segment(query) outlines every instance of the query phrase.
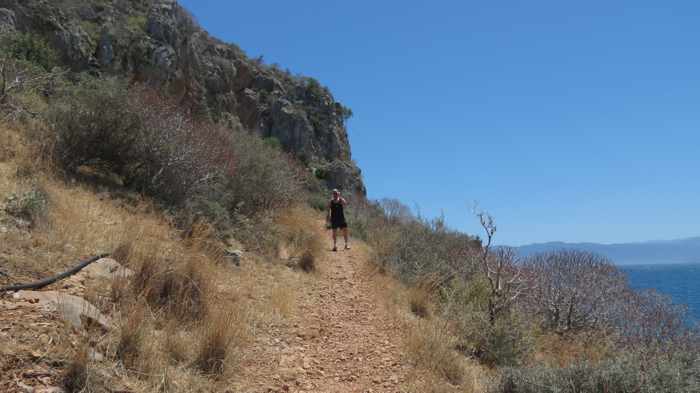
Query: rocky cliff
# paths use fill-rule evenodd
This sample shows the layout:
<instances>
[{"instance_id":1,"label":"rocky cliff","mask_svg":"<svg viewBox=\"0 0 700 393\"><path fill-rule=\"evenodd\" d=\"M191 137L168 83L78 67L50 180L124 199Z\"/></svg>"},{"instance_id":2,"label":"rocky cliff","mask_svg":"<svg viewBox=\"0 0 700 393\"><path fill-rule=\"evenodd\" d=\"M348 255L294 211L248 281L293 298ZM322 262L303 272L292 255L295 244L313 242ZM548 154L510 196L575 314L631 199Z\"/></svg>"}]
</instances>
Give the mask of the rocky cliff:
<instances>
[{"instance_id":1,"label":"rocky cliff","mask_svg":"<svg viewBox=\"0 0 700 393\"><path fill-rule=\"evenodd\" d=\"M235 127L241 126L266 138L274 137L288 151L295 155L325 180L328 186L364 195L365 190L359 169L352 160L345 122L352 112L335 100L330 91L311 78L296 76L248 57L234 44L225 43L209 35L182 6L173 0L0 0L0 31L15 30L43 35L59 52L65 65L75 71L89 71L94 73L127 75L136 80L158 84L199 114Z\"/></svg>"}]
</instances>

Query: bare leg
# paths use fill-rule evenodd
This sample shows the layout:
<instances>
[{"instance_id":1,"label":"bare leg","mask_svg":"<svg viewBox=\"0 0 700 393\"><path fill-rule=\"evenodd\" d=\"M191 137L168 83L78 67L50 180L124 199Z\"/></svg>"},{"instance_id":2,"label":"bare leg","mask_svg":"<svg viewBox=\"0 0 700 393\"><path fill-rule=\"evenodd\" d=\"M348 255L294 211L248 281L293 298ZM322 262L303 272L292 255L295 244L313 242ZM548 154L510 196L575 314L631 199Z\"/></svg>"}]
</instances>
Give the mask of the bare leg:
<instances>
[{"instance_id":1,"label":"bare leg","mask_svg":"<svg viewBox=\"0 0 700 393\"><path fill-rule=\"evenodd\" d=\"M344 228L343 229L343 233L345 244L345 249L349 249L348 240L348 228L346 227Z\"/></svg>"},{"instance_id":2,"label":"bare leg","mask_svg":"<svg viewBox=\"0 0 700 393\"><path fill-rule=\"evenodd\" d=\"M333 250L336 251L337 249L336 244L337 232L337 228L333 228L332 231L333 246Z\"/></svg>"}]
</instances>

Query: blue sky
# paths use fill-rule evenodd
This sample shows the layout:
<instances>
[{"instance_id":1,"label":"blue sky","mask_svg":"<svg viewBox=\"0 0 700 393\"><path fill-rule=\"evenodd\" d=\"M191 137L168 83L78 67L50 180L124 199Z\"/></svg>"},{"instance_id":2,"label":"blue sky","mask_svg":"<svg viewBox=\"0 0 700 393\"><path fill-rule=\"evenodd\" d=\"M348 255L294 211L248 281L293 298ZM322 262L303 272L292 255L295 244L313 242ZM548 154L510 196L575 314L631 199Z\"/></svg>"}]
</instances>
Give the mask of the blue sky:
<instances>
[{"instance_id":1,"label":"blue sky","mask_svg":"<svg viewBox=\"0 0 700 393\"><path fill-rule=\"evenodd\" d=\"M249 2L185 0L181 1L215 37L238 44L251 56L263 55L266 61L318 79L355 113L348 126L354 157L363 170L370 198L396 197L429 217L444 213L450 226L473 234L479 230L470 210L474 200L497 219L499 243L515 245L549 240L615 242L700 236L700 184L697 173L700 166L700 49L700 2L692 1L459 1L267 1Z\"/></svg>"}]
</instances>

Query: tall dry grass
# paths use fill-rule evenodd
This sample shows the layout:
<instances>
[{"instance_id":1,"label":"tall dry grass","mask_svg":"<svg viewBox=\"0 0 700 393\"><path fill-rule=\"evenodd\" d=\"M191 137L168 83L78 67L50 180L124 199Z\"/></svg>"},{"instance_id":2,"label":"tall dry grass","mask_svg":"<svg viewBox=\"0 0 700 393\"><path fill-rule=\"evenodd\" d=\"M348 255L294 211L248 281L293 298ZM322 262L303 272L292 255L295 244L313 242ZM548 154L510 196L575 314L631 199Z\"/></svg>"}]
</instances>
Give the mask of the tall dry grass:
<instances>
[{"instance_id":1,"label":"tall dry grass","mask_svg":"<svg viewBox=\"0 0 700 393\"><path fill-rule=\"evenodd\" d=\"M27 178L17 176L19 166L32 160L32 151L23 131L0 126L0 137L8 136L0 162L0 198L22 190L26 181L41 184L51 202L47 210L47 225L22 232L12 230L0 235L3 246L10 254L11 264L2 269L11 274L13 281L30 281L64 270L83 256L110 251L115 259L135 272L131 278L120 277L108 285L86 282L85 287L70 285L66 290L101 300L100 309L113 318L116 327L107 334L88 338L91 348L105 355L105 361L98 363L66 349L66 385L69 390L80 391L85 370L97 370L97 374L111 376L89 381L97 391L103 385L128 386L134 391L208 392L224 390L236 377L239 367L255 337L294 313L296 294L301 292L298 274L279 264L262 263L265 258L247 252L243 265L234 269L222 256L223 245L219 240L215 229L203 221L185 236L173 226L173 220L155 204L142 197L126 199L92 186L53 177L48 169L40 167ZM318 250L318 240L308 232L313 227L301 211L280 226L295 250Z\"/></svg>"},{"instance_id":2,"label":"tall dry grass","mask_svg":"<svg viewBox=\"0 0 700 393\"><path fill-rule=\"evenodd\" d=\"M284 242L290 256L300 257L307 253L315 257L321 255L324 247L323 239L320 234L318 228L320 227L319 214L309 207L301 206L294 206L281 212L275 221L277 229L280 233L281 242Z\"/></svg>"}]
</instances>

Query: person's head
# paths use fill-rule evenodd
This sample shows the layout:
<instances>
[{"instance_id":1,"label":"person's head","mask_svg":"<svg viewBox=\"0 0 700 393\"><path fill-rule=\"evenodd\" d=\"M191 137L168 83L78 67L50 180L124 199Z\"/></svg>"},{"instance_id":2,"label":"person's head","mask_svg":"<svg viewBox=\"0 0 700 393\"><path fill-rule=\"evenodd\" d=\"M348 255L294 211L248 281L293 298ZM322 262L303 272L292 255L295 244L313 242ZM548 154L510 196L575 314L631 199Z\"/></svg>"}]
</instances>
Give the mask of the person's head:
<instances>
[{"instance_id":1,"label":"person's head","mask_svg":"<svg viewBox=\"0 0 700 393\"><path fill-rule=\"evenodd\" d=\"M334 199L336 199L340 197L340 191L337 189L333 189L332 191L332 195Z\"/></svg>"}]
</instances>

